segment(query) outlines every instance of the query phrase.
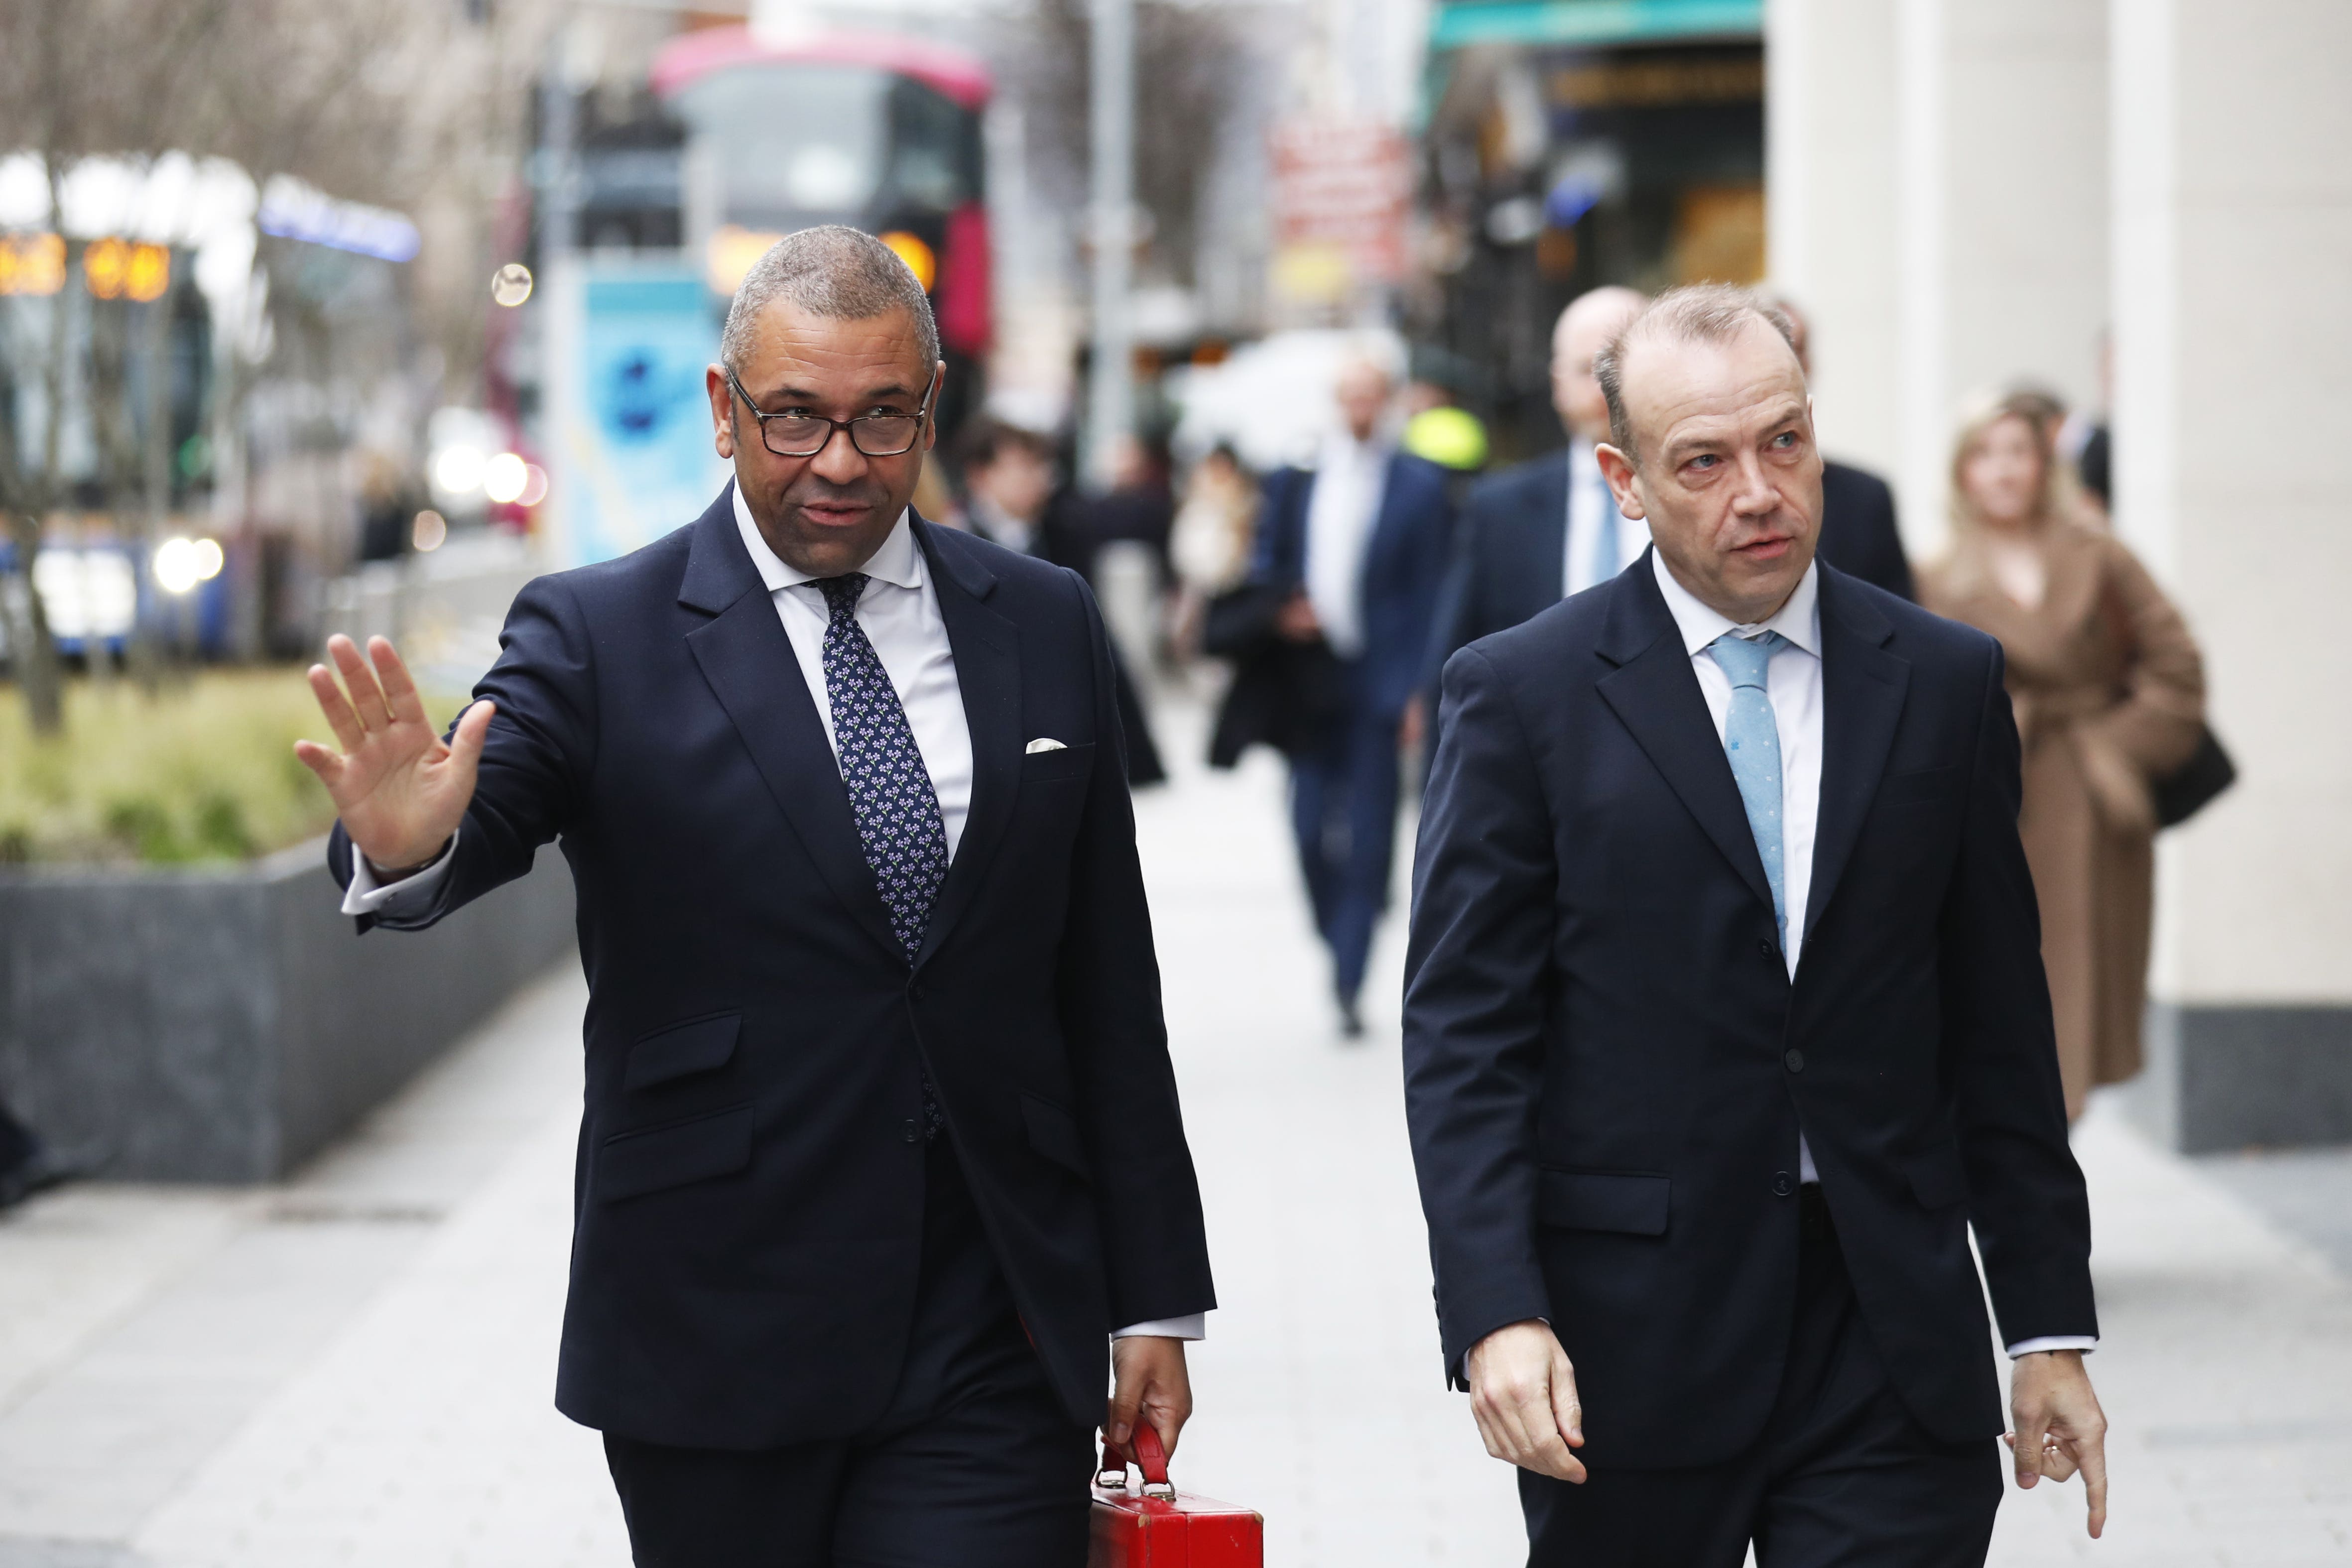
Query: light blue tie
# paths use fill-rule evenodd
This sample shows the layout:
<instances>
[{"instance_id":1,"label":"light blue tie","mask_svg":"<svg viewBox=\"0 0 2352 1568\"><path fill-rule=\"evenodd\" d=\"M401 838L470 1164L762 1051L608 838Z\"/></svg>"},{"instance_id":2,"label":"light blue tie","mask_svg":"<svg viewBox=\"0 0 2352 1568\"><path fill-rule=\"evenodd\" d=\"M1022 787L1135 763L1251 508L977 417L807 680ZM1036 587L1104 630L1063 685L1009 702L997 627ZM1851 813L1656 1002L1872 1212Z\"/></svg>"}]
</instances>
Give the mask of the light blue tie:
<instances>
[{"instance_id":1,"label":"light blue tie","mask_svg":"<svg viewBox=\"0 0 2352 1568\"><path fill-rule=\"evenodd\" d=\"M1592 580L1595 584L1606 582L1617 576L1621 569L1621 515L1605 476L1596 463L1591 467L1588 481L1597 491L1599 497L1598 517L1592 556Z\"/></svg>"},{"instance_id":2,"label":"light blue tie","mask_svg":"<svg viewBox=\"0 0 2352 1568\"><path fill-rule=\"evenodd\" d=\"M1723 735L1727 756L1744 804L1751 831L1765 871L1784 948L1788 937L1784 886L1781 756L1775 716L1768 693L1768 667L1774 653L1790 643L1776 632L1751 640L1728 632L1708 645L1706 650L1729 680L1732 690Z\"/></svg>"}]
</instances>

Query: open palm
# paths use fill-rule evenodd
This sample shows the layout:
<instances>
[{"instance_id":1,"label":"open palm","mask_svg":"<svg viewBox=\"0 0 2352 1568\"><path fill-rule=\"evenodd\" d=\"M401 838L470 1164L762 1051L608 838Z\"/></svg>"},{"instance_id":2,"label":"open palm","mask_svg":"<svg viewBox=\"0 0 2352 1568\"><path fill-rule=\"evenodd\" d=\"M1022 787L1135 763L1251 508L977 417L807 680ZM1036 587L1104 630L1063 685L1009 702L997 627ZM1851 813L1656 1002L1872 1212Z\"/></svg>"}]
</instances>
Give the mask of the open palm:
<instances>
[{"instance_id":1,"label":"open palm","mask_svg":"<svg viewBox=\"0 0 2352 1568\"><path fill-rule=\"evenodd\" d=\"M296 755L326 786L351 840L379 871L396 872L422 865L438 854L460 823L474 790L480 755L494 706L478 701L464 713L446 744L425 713L416 687L389 640L372 637L365 659L351 639L339 635L329 640L328 650L343 683L324 665L312 665L307 677L341 750L307 740L296 742Z\"/></svg>"}]
</instances>

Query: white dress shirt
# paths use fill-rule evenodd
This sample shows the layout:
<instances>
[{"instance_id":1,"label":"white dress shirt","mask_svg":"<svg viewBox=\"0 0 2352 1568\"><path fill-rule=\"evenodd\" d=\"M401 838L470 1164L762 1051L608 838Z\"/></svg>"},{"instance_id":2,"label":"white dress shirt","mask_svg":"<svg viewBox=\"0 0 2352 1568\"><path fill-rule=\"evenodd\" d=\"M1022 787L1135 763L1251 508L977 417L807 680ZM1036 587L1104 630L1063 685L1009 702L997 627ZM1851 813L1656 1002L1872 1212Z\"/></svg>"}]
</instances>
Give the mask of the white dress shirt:
<instances>
[{"instance_id":1,"label":"white dress shirt","mask_svg":"<svg viewBox=\"0 0 2352 1568\"><path fill-rule=\"evenodd\" d=\"M927 564L904 513L862 570L869 579L854 612L899 697L939 802L950 861L957 851L969 813L973 780L973 750L950 643ZM823 644L831 612L814 578L786 564L769 548L739 489L730 486L734 515L743 543L772 601L830 746L839 754L824 675ZM447 871L456 836L433 863L404 880L379 885L364 856L353 852L352 881L342 906L349 915L425 904ZM1205 1336L1205 1313L1135 1324L1115 1332L1114 1339L1146 1334L1195 1340Z\"/></svg>"},{"instance_id":2,"label":"white dress shirt","mask_svg":"<svg viewBox=\"0 0 2352 1568\"><path fill-rule=\"evenodd\" d=\"M1604 511L1617 512L1617 503L1598 464L1593 444L1576 437L1570 444L1567 529L1563 565L1563 598L1613 578L1640 558L1652 540L1646 521L1617 516L1617 550L1612 559L1603 560L1599 554Z\"/></svg>"},{"instance_id":3,"label":"white dress shirt","mask_svg":"<svg viewBox=\"0 0 2352 1568\"><path fill-rule=\"evenodd\" d=\"M1362 580L1365 555L1382 501L1389 447L1378 441L1360 443L1342 432L1326 439L1308 497L1305 547L1305 588L1327 643L1342 659L1354 659L1363 652Z\"/></svg>"},{"instance_id":4,"label":"white dress shirt","mask_svg":"<svg viewBox=\"0 0 2352 1568\"><path fill-rule=\"evenodd\" d=\"M1720 744L1725 731L1732 693L1730 680L1706 648L1727 632L1752 640L1775 632L1787 641L1767 665L1767 694L1774 713L1780 750L1782 789L1783 892L1787 920L1783 956L1792 982L1799 967L1810 895L1822 770L1823 708L1818 564L1811 564L1788 600L1773 616L1761 623L1738 624L1702 602L1673 576L1661 555L1652 554L1654 576L1688 653ZM2007 1347L2012 1358L2038 1351L2094 1348L2096 1341L2087 1336L2060 1336L2022 1341ZM1800 1131L1800 1181L1810 1185L1820 1180L1809 1144Z\"/></svg>"}]
</instances>

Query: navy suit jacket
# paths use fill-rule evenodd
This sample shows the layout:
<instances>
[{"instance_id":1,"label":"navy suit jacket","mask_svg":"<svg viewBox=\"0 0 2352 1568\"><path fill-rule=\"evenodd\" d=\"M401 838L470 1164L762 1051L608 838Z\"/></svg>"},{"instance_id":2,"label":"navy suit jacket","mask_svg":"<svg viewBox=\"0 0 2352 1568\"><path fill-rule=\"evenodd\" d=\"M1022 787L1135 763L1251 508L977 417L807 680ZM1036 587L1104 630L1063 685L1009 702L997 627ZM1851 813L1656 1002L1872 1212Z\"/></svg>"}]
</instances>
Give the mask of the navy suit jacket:
<instances>
[{"instance_id":1,"label":"navy suit jacket","mask_svg":"<svg viewBox=\"0 0 2352 1568\"><path fill-rule=\"evenodd\" d=\"M1864 1318L1902 1398L1930 1433L1954 1442L2000 1434L2004 1416L1969 1229L1973 1223L2005 1341L2095 1333L2086 1197L2067 1139L2032 885L2017 833L2021 759L1997 643L1822 567L1823 767L1807 933L1793 983L1778 946L1773 904L1738 789L1685 650L1645 557L1639 567L1456 654L1444 672L1444 723L1419 833L1403 1026L1408 1113L1431 1239L1445 1366L1458 1379L1466 1350L1497 1327L1547 1318L1576 1366L1591 1460L1633 1468L1698 1466L1731 1458L1758 1438L1778 1393L1797 1293L1799 1133L1810 1142Z\"/></svg>"},{"instance_id":2,"label":"navy suit jacket","mask_svg":"<svg viewBox=\"0 0 2352 1568\"><path fill-rule=\"evenodd\" d=\"M577 883L580 944L590 990L572 1274L559 1367L558 1407L584 1425L665 1445L744 1449L853 1434L881 1416L904 1358L920 1256L924 1182L920 1076L928 1068L966 1175L1028 1330L1073 1422L1100 1420L1110 1330L1213 1306L1201 1211L1166 1045L1158 972L1134 838L1108 642L1092 598L1076 574L915 518L911 524L939 594L971 734L976 775L967 825L913 963L893 936L811 694L723 493L698 522L625 558L534 580L510 609L500 658L476 690L499 705L444 892L419 926L529 870L538 846L558 839ZM347 842L338 831L330 863L347 875ZM1066 748L1025 755L1040 736Z\"/></svg>"},{"instance_id":3,"label":"navy suit jacket","mask_svg":"<svg viewBox=\"0 0 2352 1568\"><path fill-rule=\"evenodd\" d=\"M1561 599L1565 581L1569 492L1569 450L1564 448L1483 478L1466 497L1453 560L1444 587L1427 674L1431 685L1447 659L1466 644L1528 621Z\"/></svg>"},{"instance_id":4,"label":"navy suit jacket","mask_svg":"<svg viewBox=\"0 0 2352 1568\"><path fill-rule=\"evenodd\" d=\"M1913 575L1900 538L1893 493L1884 480L1867 471L1834 462L1825 462L1822 478L1823 503L1818 546L1819 559L1905 600L1916 600Z\"/></svg>"},{"instance_id":5,"label":"navy suit jacket","mask_svg":"<svg viewBox=\"0 0 2352 1568\"><path fill-rule=\"evenodd\" d=\"M1420 685L1449 544L1453 517L1444 469L1416 456L1398 452L1390 457L1384 475L1381 506L1363 555L1361 580L1364 650L1351 673L1350 690L1359 703L1374 714L1397 716ZM1266 476L1251 581L1294 590L1305 582L1308 508L1316 476L1311 471L1282 467Z\"/></svg>"}]
</instances>

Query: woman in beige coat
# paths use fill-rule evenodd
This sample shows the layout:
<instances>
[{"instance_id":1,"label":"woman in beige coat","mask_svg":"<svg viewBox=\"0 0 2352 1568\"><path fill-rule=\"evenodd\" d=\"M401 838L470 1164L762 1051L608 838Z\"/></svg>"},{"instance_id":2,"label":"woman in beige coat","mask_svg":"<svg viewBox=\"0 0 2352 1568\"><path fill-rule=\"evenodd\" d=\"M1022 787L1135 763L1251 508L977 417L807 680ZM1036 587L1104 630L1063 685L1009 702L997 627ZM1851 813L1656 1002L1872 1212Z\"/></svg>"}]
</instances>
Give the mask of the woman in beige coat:
<instances>
[{"instance_id":1,"label":"woman in beige coat","mask_svg":"<svg viewBox=\"0 0 2352 1568\"><path fill-rule=\"evenodd\" d=\"M1955 528L1950 554L1921 576L1923 603L1999 639L2024 753L2021 832L2036 886L2068 1115L2079 1117L2091 1087L2128 1078L2139 1070L2152 903L2153 782L2186 764L2199 744L2203 702L2201 658L2179 613L2128 549L2065 503L2045 430L2019 399L2002 399L1963 423L1954 456Z\"/></svg>"}]
</instances>

